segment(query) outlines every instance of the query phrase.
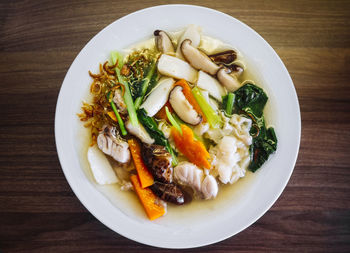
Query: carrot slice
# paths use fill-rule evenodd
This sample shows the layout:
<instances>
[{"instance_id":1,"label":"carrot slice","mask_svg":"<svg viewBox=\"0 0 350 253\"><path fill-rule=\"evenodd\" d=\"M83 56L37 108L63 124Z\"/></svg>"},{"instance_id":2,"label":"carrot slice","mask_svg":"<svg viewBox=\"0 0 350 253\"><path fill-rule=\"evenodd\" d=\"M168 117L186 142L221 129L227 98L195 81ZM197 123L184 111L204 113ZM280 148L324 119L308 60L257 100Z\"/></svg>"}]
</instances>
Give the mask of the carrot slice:
<instances>
[{"instance_id":1,"label":"carrot slice","mask_svg":"<svg viewBox=\"0 0 350 253\"><path fill-rule=\"evenodd\" d=\"M142 204L145 211L147 215L150 220L154 220L164 215L166 211L164 207L156 203L157 202L157 198L155 194L148 188L142 188L138 177L139 176L133 175L130 178L139 199Z\"/></svg>"},{"instance_id":2,"label":"carrot slice","mask_svg":"<svg viewBox=\"0 0 350 253\"><path fill-rule=\"evenodd\" d=\"M159 110L155 116L158 119L163 119L167 121L168 121L167 115L166 114L165 107L169 107L168 108L171 113L173 112L173 108L172 108L170 103L169 102L168 100L165 105Z\"/></svg>"},{"instance_id":3,"label":"carrot slice","mask_svg":"<svg viewBox=\"0 0 350 253\"><path fill-rule=\"evenodd\" d=\"M195 164L200 167L204 167L205 168L210 169L211 165L209 161L210 159L210 155L202 142L195 140L194 135L191 128L183 124L181 126L182 134L174 127L171 128L171 133L173 137L175 144L179 151L185 155L189 160L191 162Z\"/></svg>"},{"instance_id":4,"label":"carrot slice","mask_svg":"<svg viewBox=\"0 0 350 253\"><path fill-rule=\"evenodd\" d=\"M186 80L182 79L181 79L174 84L174 88L176 86L180 86L184 89L182 91L184 95L188 101L193 107L196 112L200 115L201 115L203 122L207 122L207 120L198 103L197 102L197 101L193 95L192 91Z\"/></svg>"},{"instance_id":5,"label":"carrot slice","mask_svg":"<svg viewBox=\"0 0 350 253\"><path fill-rule=\"evenodd\" d=\"M153 185L154 181L152 174L149 171L144 163L142 158L141 156L141 152L140 145L138 141L134 139L129 139L128 142L131 153L137 172L142 188L145 188L149 186Z\"/></svg>"}]
</instances>

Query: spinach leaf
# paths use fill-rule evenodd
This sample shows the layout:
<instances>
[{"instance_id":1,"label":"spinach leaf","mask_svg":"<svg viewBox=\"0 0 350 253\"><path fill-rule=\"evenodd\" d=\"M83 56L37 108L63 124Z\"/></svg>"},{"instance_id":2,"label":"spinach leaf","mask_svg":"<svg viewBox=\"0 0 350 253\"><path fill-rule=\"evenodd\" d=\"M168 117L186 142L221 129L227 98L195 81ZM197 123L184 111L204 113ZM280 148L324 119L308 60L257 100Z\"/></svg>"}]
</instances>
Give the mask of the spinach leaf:
<instances>
[{"instance_id":1,"label":"spinach leaf","mask_svg":"<svg viewBox=\"0 0 350 253\"><path fill-rule=\"evenodd\" d=\"M253 84L248 83L243 86L234 92L235 96L234 109L235 113L244 114L251 118L253 122L252 127L250 133L253 137L252 145L250 147L251 162L249 166L249 169L254 172L262 166L268 159L269 155L275 152L277 148L277 140L274 129L271 127L266 130L265 122L263 114L263 110L268 99L266 93L260 88Z\"/></svg>"}]
</instances>

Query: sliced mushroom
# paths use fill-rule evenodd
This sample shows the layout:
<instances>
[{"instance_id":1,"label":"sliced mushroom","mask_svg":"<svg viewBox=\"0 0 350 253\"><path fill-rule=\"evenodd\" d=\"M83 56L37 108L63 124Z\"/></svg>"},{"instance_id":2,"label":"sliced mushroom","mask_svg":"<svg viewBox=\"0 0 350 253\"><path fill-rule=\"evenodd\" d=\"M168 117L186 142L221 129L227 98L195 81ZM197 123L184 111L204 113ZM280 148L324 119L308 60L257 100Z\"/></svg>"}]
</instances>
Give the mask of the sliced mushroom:
<instances>
[{"instance_id":1,"label":"sliced mushroom","mask_svg":"<svg viewBox=\"0 0 350 253\"><path fill-rule=\"evenodd\" d=\"M125 163L129 162L130 158L130 154L129 147L128 143L120 138L116 133L116 128L111 126L105 126L99 134L97 138L97 142L98 146L105 154L109 155L115 159L117 161L121 163Z\"/></svg>"},{"instance_id":2,"label":"sliced mushroom","mask_svg":"<svg viewBox=\"0 0 350 253\"><path fill-rule=\"evenodd\" d=\"M191 40L187 39L182 42L181 47L182 53L185 59L189 62L191 66L195 68L195 69L202 70L212 75L213 75L217 72L220 67L213 62L205 53L199 50L195 47L191 45Z\"/></svg>"},{"instance_id":3,"label":"sliced mushroom","mask_svg":"<svg viewBox=\"0 0 350 253\"><path fill-rule=\"evenodd\" d=\"M164 54L162 54L158 62L158 71L163 75L173 77L177 79L184 79L189 82L191 83L195 83L197 79L198 72L189 64L187 62L172 56Z\"/></svg>"},{"instance_id":4,"label":"sliced mushroom","mask_svg":"<svg viewBox=\"0 0 350 253\"><path fill-rule=\"evenodd\" d=\"M162 53L168 54L171 53L175 53L175 50L171 40L167 33L161 30L155 30L154 33L157 49Z\"/></svg>"},{"instance_id":5,"label":"sliced mushroom","mask_svg":"<svg viewBox=\"0 0 350 253\"><path fill-rule=\"evenodd\" d=\"M241 84L238 80L237 76L235 75L231 75L227 72L229 72L225 67L221 67L217 73L217 77L221 84L226 87L227 91L231 92L237 90L241 85Z\"/></svg>"},{"instance_id":6,"label":"sliced mushroom","mask_svg":"<svg viewBox=\"0 0 350 253\"><path fill-rule=\"evenodd\" d=\"M170 202L174 204L181 205L185 203L185 195L180 187L176 185L173 183L166 184L155 181L155 183L151 186L150 187L154 194L158 196L161 199L167 202Z\"/></svg>"},{"instance_id":7,"label":"sliced mushroom","mask_svg":"<svg viewBox=\"0 0 350 253\"><path fill-rule=\"evenodd\" d=\"M169 101L172 107L178 116L185 122L192 125L196 125L200 123L202 121L202 117L197 112L189 102L184 95L182 91L184 89L180 86L175 86L171 92L169 97Z\"/></svg>"},{"instance_id":8,"label":"sliced mushroom","mask_svg":"<svg viewBox=\"0 0 350 253\"><path fill-rule=\"evenodd\" d=\"M209 55L209 58L217 64L223 64L228 65L232 63L236 60L237 56L236 52L233 50L226 50L228 51L220 52L215 54Z\"/></svg>"},{"instance_id":9,"label":"sliced mushroom","mask_svg":"<svg viewBox=\"0 0 350 253\"><path fill-rule=\"evenodd\" d=\"M147 167L155 179L157 181L165 183L171 183L173 179L173 169L171 164L172 162L172 157L170 153L166 150L164 146L143 144L142 147L141 154L144 162Z\"/></svg>"},{"instance_id":10,"label":"sliced mushroom","mask_svg":"<svg viewBox=\"0 0 350 253\"><path fill-rule=\"evenodd\" d=\"M152 144L154 143L154 139L152 138L151 137L145 129L141 124L139 124L136 126L132 125L132 124L129 119L126 123L126 127L129 132L130 133L139 138L143 143Z\"/></svg>"}]
</instances>

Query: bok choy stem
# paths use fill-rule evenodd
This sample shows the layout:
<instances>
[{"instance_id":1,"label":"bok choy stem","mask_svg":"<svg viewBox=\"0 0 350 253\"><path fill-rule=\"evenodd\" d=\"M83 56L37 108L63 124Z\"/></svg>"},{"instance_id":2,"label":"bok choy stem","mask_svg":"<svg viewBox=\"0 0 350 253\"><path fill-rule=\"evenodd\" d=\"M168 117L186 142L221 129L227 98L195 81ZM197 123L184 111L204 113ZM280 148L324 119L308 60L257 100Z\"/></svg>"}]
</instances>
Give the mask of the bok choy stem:
<instances>
[{"instance_id":1,"label":"bok choy stem","mask_svg":"<svg viewBox=\"0 0 350 253\"><path fill-rule=\"evenodd\" d=\"M166 114L171 124L182 134L182 130L180 126L172 115L169 111L168 107L166 106L165 108Z\"/></svg>"},{"instance_id":2,"label":"bok choy stem","mask_svg":"<svg viewBox=\"0 0 350 253\"><path fill-rule=\"evenodd\" d=\"M193 94L203 113L204 113L206 117L208 122L212 128L218 128L222 124L221 119L220 117L210 105L204 97L198 87L194 87L192 90L192 94Z\"/></svg>"},{"instance_id":3,"label":"bok choy stem","mask_svg":"<svg viewBox=\"0 0 350 253\"><path fill-rule=\"evenodd\" d=\"M233 93L228 93L227 97L227 101L225 111L227 115L232 115L234 102L235 98L235 94Z\"/></svg>"},{"instance_id":4,"label":"bok choy stem","mask_svg":"<svg viewBox=\"0 0 350 253\"><path fill-rule=\"evenodd\" d=\"M131 94L129 85L125 78L121 75L120 70L123 64L123 60L121 55L118 51L113 51L111 55L112 60L112 64L115 64L118 60L118 64L115 70L118 80L124 87L125 88L124 99L128 112L131 124L134 126L136 126L139 124L137 116L136 111Z\"/></svg>"},{"instance_id":5,"label":"bok choy stem","mask_svg":"<svg viewBox=\"0 0 350 253\"><path fill-rule=\"evenodd\" d=\"M109 100L114 113L117 119L119 127L120 127L121 132L123 136L127 135L127 132L125 128L124 123L117 109L115 104L111 98L110 99L110 95L112 94L108 93L108 100Z\"/></svg>"}]
</instances>

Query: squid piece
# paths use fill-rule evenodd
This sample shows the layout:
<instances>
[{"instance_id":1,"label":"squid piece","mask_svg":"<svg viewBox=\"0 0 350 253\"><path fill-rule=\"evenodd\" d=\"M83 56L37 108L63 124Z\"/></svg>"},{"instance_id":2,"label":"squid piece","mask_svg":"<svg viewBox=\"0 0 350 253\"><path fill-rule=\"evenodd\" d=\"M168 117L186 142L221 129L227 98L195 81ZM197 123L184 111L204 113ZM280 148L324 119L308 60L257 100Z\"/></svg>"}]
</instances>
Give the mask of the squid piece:
<instances>
[{"instance_id":1,"label":"squid piece","mask_svg":"<svg viewBox=\"0 0 350 253\"><path fill-rule=\"evenodd\" d=\"M208 91L211 96L212 96L220 102L222 102L222 96L226 95L226 91L225 90L222 86L217 80L206 73L202 71L199 71L197 86L203 89Z\"/></svg>"},{"instance_id":2,"label":"squid piece","mask_svg":"<svg viewBox=\"0 0 350 253\"><path fill-rule=\"evenodd\" d=\"M181 58L179 59L184 59L181 49L181 43L186 39L188 39L192 41L192 45L197 48L200 44L201 38L201 29L199 26L191 24L186 29L179 39L177 44L176 57Z\"/></svg>"},{"instance_id":3,"label":"squid piece","mask_svg":"<svg viewBox=\"0 0 350 253\"><path fill-rule=\"evenodd\" d=\"M153 117L165 104L168 100L170 91L171 91L175 82L176 81L172 78L163 78L165 79L161 79L155 89L153 90L140 107L145 109L149 117Z\"/></svg>"},{"instance_id":4,"label":"squid piece","mask_svg":"<svg viewBox=\"0 0 350 253\"><path fill-rule=\"evenodd\" d=\"M175 50L171 40L167 33L161 30L156 30L155 32L154 30L155 41L157 48L161 53L167 54L171 54L175 53Z\"/></svg>"},{"instance_id":5,"label":"squid piece","mask_svg":"<svg viewBox=\"0 0 350 253\"><path fill-rule=\"evenodd\" d=\"M193 107L186 98L182 91L184 89L180 86L176 86L171 92L169 97L169 101L172 107L176 113L183 121L192 125L198 125L202 120L202 118Z\"/></svg>"},{"instance_id":6,"label":"squid piece","mask_svg":"<svg viewBox=\"0 0 350 253\"><path fill-rule=\"evenodd\" d=\"M175 57L169 55L163 54L162 54L158 62L158 71L163 75L172 77L178 79L184 79L189 82L191 83L195 83L196 82L198 73L191 65L184 61Z\"/></svg>"},{"instance_id":7,"label":"squid piece","mask_svg":"<svg viewBox=\"0 0 350 253\"><path fill-rule=\"evenodd\" d=\"M185 185L189 186L198 193L203 196L204 199L216 198L218 191L218 185L214 177L210 175L204 175L204 172L195 165L189 162L180 162L174 169L174 176L176 180Z\"/></svg>"},{"instance_id":8,"label":"squid piece","mask_svg":"<svg viewBox=\"0 0 350 253\"><path fill-rule=\"evenodd\" d=\"M88 161L89 162L92 173L97 183L103 185L107 184L111 184L119 182L118 178L116 177L115 173L106 156L101 152L96 145L94 145L88 149L87 155Z\"/></svg>"},{"instance_id":9,"label":"squid piece","mask_svg":"<svg viewBox=\"0 0 350 253\"><path fill-rule=\"evenodd\" d=\"M192 45L192 41L188 39L185 39L181 44L181 50L184 57L190 64L190 65L196 69L205 71L206 72L212 75L216 74L220 67L213 62L205 53L199 50L195 47Z\"/></svg>"},{"instance_id":10,"label":"squid piece","mask_svg":"<svg viewBox=\"0 0 350 253\"><path fill-rule=\"evenodd\" d=\"M128 143L120 138L116 133L116 128L114 127L109 126L105 126L99 134L97 138L97 143L99 148L106 154L112 157L117 161L121 163L126 163L130 161L130 154L129 147Z\"/></svg>"}]
</instances>

